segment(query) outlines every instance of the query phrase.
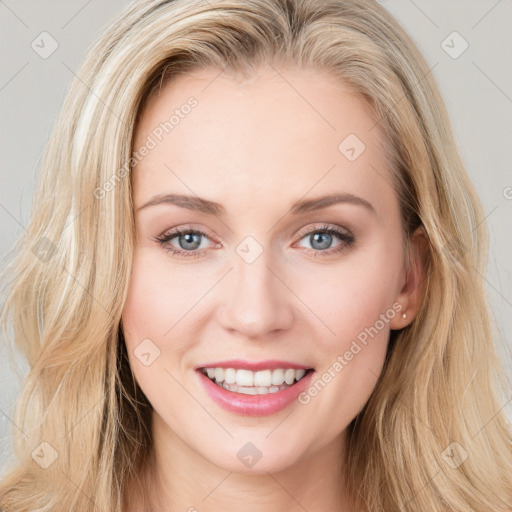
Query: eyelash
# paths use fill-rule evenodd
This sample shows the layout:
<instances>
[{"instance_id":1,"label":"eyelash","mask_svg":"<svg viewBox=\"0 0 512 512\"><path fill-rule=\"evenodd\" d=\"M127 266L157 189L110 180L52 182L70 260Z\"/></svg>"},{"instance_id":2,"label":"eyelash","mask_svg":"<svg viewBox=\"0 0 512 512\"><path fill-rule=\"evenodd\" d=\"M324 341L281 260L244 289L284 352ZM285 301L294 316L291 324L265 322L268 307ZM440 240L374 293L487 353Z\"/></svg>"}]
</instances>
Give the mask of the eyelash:
<instances>
[{"instance_id":1,"label":"eyelash","mask_svg":"<svg viewBox=\"0 0 512 512\"><path fill-rule=\"evenodd\" d=\"M333 249L321 250L305 249L306 254L316 257L320 254L323 256L329 256L334 254L341 253L354 245L355 239L353 235L338 228L327 225L323 225L309 229L301 230L298 234L300 240L306 236L316 233L330 234L338 237L342 243ZM204 236L210 239L209 234L199 230L184 227L180 227L155 238L155 239L163 248L174 256L189 258L202 257L201 250L186 251L167 245L172 239L181 234L195 234Z\"/></svg>"}]
</instances>

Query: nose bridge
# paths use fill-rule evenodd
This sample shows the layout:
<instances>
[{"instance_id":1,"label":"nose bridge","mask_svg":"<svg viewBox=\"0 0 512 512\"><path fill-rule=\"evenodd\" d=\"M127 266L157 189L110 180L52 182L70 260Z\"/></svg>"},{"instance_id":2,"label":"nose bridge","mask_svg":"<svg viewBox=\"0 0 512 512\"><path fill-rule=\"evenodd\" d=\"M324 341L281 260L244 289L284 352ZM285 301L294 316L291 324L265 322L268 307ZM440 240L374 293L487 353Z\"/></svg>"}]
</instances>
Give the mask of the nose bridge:
<instances>
[{"instance_id":1,"label":"nose bridge","mask_svg":"<svg viewBox=\"0 0 512 512\"><path fill-rule=\"evenodd\" d=\"M272 255L270 249L265 249L251 237L247 237L236 249L233 262L234 268L228 279L228 291L223 309L222 322L225 328L238 330L247 336L254 337L262 336L270 331L287 328L292 318L292 313L289 294L286 288L275 275L275 271L272 267Z\"/></svg>"}]
</instances>

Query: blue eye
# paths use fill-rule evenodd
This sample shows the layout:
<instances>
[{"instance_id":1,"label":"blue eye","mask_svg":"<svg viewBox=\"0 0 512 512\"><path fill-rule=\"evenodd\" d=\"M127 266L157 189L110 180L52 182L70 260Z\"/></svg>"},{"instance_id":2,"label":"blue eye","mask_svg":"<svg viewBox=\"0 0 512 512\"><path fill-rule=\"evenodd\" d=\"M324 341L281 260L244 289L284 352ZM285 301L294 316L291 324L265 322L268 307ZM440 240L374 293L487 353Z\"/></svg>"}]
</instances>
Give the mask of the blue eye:
<instances>
[{"instance_id":1,"label":"blue eye","mask_svg":"<svg viewBox=\"0 0 512 512\"><path fill-rule=\"evenodd\" d=\"M201 245L201 237L209 238L207 234L199 230L195 230L187 228L182 228L180 227L168 233L166 233L156 239L164 249L180 257L197 257L203 255L199 252L197 252ZM172 239L177 239L179 247L178 248L170 243Z\"/></svg>"},{"instance_id":2,"label":"blue eye","mask_svg":"<svg viewBox=\"0 0 512 512\"><path fill-rule=\"evenodd\" d=\"M313 249L306 248L305 252L315 257L319 255L326 256L341 252L350 248L355 242L354 236L348 231L340 228L327 225L321 225L308 230L304 230L299 233L300 240L309 237L309 242ZM203 237L211 241L207 233L202 231L185 227L179 227L158 237L155 239L163 248L174 256L186 258L191 257L199 257L204 255L204 248L200 250ZM334 239L338 238L339 242L334 248L331 247ZM177 238L178 247L170 242Z\"/></svg>"},{"instance_id":3,"label":"blue eye","mask_svg":"<svg viewBox=\"0 0 512 512\"><path fill-rule=\"evenodd\" d=\"M329 255L343 251L349 248L354 244L355 240L354 236L347 231L343 231L339 228L333 227L328 225L324 225L298 234L308 240L313 250L313 256L322 255ZM331 247L334 239L337 239L341 242L333 248ZM311 253L311 251L307 251L306 252Z\"/></svg>"}]
</instances>

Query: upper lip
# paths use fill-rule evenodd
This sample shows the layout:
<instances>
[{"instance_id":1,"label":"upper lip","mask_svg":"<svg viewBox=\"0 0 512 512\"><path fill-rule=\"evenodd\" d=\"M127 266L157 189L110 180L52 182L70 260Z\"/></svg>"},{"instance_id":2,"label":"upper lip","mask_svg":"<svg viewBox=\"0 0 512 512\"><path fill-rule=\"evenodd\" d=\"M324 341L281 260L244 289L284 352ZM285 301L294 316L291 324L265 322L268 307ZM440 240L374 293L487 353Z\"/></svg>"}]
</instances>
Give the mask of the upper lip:
<instances>
[{"instance_id":1,"label":"upper lip","mask_svg":"<svg viewBox=\"0 0 512 512\"><path fill-rule=\"evenodd\" d=\"M224 361L219 361L202 364L196 367L197 370L204 368L228 368L243 369L255 371L270 369L305 369L303 370L311 369L311 367L293 362L280 360L270 360L253 362L245 360L226 360Z\"/></svg>"}]
</instances>

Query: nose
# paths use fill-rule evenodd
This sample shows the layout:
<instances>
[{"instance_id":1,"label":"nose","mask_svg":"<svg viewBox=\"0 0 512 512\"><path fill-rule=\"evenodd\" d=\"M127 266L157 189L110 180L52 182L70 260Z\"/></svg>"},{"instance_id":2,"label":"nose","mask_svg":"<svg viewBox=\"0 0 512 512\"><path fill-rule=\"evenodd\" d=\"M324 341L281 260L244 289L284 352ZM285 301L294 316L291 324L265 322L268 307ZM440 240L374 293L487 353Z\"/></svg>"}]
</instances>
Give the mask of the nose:
<instances>
[{"instance_id":1,"label":"nose","mask_svg":"<svg viewBox=\"0 0 512 512\"><path fill-rule=\"evenodd\" d=\"M260 339L273 332L288 329L293 321L292 291L286 286L286 280L271 266L265 250L255 262L248 263L235 254L234 268L225 281L225 301L219 309L219 321L224 329L237 332L247 338Z\"/></svg>"}]
</instances>

